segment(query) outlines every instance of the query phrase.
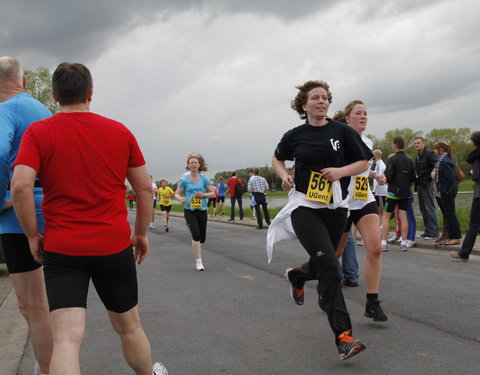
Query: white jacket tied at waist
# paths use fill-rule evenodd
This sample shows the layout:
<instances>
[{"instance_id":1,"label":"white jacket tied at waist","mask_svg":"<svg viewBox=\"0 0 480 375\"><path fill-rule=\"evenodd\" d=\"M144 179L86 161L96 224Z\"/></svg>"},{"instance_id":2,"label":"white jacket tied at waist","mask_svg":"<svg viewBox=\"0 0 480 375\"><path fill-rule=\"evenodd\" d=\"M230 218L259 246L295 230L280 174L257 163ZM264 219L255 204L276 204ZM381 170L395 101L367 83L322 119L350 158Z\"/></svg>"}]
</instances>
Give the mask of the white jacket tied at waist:
<instances>
[{"instance_id":1,"label":"white jacket tied at waist","mask_svg":"<svg viewBox=\"0 0 480 375\"><path fill-rule=\"evenodd\" d=\"M339 180L332 182L333 194L333 204L326 204L313 201L307 199L305 194L292 188L288 195L289 199L288 202L276 216L268 228L266 244L267 256L268 263L270 263L273 257L273 253L275 249L275 244L284 240L292 240L297 238L291 222L291 213L297 208L301 206L317 209L323 208L334 209L341 207L348 208L347 203L348 198L342 201L342 190Z\"/></svg>"}]
</instances>

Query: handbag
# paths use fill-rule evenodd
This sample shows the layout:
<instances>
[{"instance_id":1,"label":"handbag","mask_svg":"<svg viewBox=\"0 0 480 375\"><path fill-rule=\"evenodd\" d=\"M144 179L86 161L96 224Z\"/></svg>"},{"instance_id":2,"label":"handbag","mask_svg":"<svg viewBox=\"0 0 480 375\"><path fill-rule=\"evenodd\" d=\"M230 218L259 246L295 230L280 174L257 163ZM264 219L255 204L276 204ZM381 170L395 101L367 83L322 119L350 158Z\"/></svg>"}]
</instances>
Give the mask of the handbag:
<instances>
[{"instance_id":1,"label":"handbag","mask_svg":"<svg viewBox=\"0 0 480 375\"><path fill-rule=\"evenodd\" d=\"M465 178L465 174L462 169L457 166L459 165L455 165L455 172L457 180L458 181L463 181Z\"/></svg>"}]
</instances>

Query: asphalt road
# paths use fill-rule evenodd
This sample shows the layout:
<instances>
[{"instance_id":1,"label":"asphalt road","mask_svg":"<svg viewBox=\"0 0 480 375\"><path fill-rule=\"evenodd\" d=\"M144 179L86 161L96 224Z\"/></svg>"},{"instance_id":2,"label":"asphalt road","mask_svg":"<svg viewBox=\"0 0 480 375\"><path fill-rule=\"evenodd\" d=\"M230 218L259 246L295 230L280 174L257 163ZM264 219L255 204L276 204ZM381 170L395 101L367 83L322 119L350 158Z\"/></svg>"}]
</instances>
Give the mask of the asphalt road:
<instances>
[{"instance_id":1,"label":"asphalt road","mask_svg":"<svg viewBox=\"0 0 480 375\"><path fill-rule=\"evenodd\" d=\"M375 323L363 316L365 295L363 278L359 288L343 288L354 329L354 335L366 343L366 351L347 361L340 362L326 316L318 307L314 283L306 287L306 301L304 306L297 306L290 299L283 275L286 267L299 265L306 260L306 253L297 241L280 243L271 265L266 264L265 243L266 231L246 226L209 222L207 240L202 250L206 272L195 272L190 237L182 218L172 218L170 233L159 230L150 231L151 253L147 261L138 268L142 322L151 342L154 360L163 361L171 375L255 374L264 375L299 373L303 375L324 374L478 374L480 343L480 259L477 255L466 264L452 260L446 252L416 249L405 253L394 247L384 254L384 267L381 291L382 304L390 320L385 323ZM92 287L89 298L86 335L81 354L81 364L84 374L132 374L122 357L119 340L111 328L106 313ZM32 348L28 344L17 374L28 375L32 373ZM360 246L357 252L363 270L364 250Z\"/></svg>"}]
</instances>

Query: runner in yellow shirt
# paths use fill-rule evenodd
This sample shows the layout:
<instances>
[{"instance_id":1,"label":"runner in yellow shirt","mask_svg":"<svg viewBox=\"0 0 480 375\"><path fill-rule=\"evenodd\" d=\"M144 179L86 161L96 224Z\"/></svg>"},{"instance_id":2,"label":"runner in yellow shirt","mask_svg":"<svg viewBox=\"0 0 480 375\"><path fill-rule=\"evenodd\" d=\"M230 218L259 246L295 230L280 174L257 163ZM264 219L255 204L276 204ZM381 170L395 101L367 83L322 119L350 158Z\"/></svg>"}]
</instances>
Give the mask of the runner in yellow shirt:
<instances>
[{"instance_id":1,"label":"runner in yellow shirt","mask_svg":"<svg viewBox=\"0 0 480 375\"><path fill-rule=\"evenodd\" d=\"M160 187L158 190L159 201L160 205L160 209L162 213L164 226L165 228L165 232L169 231L168 225L171 207L172 207L172 200L170 199L174 197L174 191L167 185L167 181L163 179L160 182Z\"/></svg>"}]
</instances>

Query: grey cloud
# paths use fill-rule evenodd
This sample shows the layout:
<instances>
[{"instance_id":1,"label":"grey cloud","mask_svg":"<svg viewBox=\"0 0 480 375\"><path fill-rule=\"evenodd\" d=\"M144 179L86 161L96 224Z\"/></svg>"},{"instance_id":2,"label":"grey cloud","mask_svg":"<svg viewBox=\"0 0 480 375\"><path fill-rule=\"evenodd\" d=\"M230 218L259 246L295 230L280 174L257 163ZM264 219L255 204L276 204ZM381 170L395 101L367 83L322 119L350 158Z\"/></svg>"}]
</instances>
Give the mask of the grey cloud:
<instances>
[{"instance_id":1,"label":"grey cloud","mask_svg":"<svg viewBox=\"0 0 480 375\"><path fill-rule=\"evenodd\" d=\"M182 0L178 1L158 0L139 0L135 1L119 0L96 1L92 0L65 2L54 0L39 1L23 0L8 0L2 2L2 10L0 14L0 43L4 54L14 55L38 65L54 66L59 60L92 61L120 35L139 25L171 17L179 13L192 9L208 13L212 17L219 17L224 14L247 13L276 16L286 22L304 17L323 11L346 1L324 0L304 0L300 2L293 2L289 0ZM425 6L434 1L390 1L387 5L379 6L377 1L371 0L365 2L361 16L384 16L389 13L407 12Z\"/></svg>"}]
</instances>

